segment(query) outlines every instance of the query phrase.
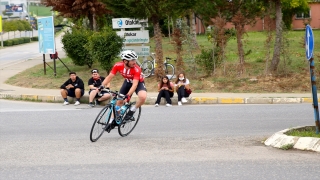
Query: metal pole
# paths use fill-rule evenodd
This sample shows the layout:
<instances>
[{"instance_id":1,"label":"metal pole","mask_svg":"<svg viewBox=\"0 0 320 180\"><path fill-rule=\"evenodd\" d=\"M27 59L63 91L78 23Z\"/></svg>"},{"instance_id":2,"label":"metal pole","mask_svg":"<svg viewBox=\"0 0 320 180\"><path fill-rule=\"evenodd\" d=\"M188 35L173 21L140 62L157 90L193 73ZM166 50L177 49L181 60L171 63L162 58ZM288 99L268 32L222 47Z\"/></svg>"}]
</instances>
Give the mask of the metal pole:
<instances>
[{"instance_id":1,"label":"metal pole","mask_svg":"<svg viewBox=\"0 0 320 180\"><path fill-rule=\"evenodd\" d=\"M54 76L56 76L56 60L57 59L53 58L54 66Z\"/></svg>"},{"instance_id":2,"label":"metal pole","mask_svg":"<svg viewBox=\"0 0 320 180\"><path fill-rule=\"evenodd\" d=\"M45 58L45 54L43 54L43 59L44 71L44 75L46 75L46 65Z\"/></svg>"},{"instance_id":3,"label":"metal pole","mask_svg":"<svg viewBox=\"0 0 320 180\"><path fill-rule=\"evenodd\" d=\"M315 124L316 130L316 134L319 134L320 125L319 120L319 115L318 100L317 96L316 79L314 69L315 69L314 64L313 57L309 60L310 64L310 73L312 88L313 102L314 112Z\"/></svg>"}]
</instances>

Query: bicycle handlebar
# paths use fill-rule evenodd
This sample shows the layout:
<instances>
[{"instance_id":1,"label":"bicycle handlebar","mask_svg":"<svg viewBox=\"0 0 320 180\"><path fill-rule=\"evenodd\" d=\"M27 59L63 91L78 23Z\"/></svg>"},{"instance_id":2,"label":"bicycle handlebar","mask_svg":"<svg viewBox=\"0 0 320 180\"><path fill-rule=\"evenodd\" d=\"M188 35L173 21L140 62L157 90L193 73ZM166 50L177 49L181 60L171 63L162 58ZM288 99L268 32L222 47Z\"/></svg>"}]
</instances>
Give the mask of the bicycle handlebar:
<instances>
[{"instance_id":1,"label":"bicycle handlebar","mask_svg":"<svg viewBox=\"0 0 320 180\"><path fill-rule=\"evenodd\" d=\"M117 97L122 99L125 100L126 98L126 96L122 94L117 91L112 91L109 89L101 89L101 91L116 95Z\"/></svg>"}]
</instances>

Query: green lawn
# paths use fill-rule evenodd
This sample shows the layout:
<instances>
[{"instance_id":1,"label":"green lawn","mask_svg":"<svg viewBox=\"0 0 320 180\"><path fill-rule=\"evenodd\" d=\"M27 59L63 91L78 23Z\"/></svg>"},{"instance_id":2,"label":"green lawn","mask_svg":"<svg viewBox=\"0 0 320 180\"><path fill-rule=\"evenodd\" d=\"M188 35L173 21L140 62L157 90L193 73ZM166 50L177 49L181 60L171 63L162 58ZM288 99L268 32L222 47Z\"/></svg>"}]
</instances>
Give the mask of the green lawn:
<instances>
[{"instance_id":1,"label":"green lawn","mask_svg":"<svg viewBox=\"0 0 320 180\"><path fill-rule=\"evenodd\" d=\"M52 14L51 7L39 6L34 6L30 5L29 10L31 13L32 14L38 16L51 16Z\"/></svg>"}]
</instances>

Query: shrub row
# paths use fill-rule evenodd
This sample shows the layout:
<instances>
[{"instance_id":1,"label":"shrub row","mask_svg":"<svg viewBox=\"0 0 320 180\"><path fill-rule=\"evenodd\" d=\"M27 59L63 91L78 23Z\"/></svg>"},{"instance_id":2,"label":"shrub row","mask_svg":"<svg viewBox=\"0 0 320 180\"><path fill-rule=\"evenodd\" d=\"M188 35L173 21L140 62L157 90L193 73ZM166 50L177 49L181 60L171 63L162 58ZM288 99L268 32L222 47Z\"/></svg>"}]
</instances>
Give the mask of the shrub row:
<instances>
[{"instance_id":1,"label":"shrub row","mask_svg":"<svg viewBox=\"0 0 320 180\"><path fill-rule=\"evenodd\" d=\"M33 38L27 37L20 37L22 38L17 38L4 41L3 40L3 45L6 46L10 46L22 44L31 42L32 41L38 41L38 37L31 37Z\"/></svg>"}]
</instances>

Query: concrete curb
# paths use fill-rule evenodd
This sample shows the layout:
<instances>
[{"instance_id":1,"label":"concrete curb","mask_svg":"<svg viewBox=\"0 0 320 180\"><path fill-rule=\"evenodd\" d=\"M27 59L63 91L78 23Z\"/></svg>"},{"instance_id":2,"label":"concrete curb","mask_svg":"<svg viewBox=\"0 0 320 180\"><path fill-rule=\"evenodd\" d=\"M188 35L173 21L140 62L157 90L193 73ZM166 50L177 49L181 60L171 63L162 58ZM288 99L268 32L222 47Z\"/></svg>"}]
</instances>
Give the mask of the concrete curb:
<instances>
[{"instance_id":1,"label":"concrete curb","mask_svg":"<svg viewBox=\"0 0 320 180\"><path fill-rule=\"evenodd\" d=\"M320 138L309 137L305 137L289 136L285 134L287 132L294 129L299 129L307 127L314 127L312 126L301 126L293 128L283 130L278 132L274 134L265 141L264 143L266 146L270 146L281 149L286 146L288 146L292 145L294 147L293 148L301 150L307 150L311 151L320 152Z\"/></svg>"},{"instance_id":2,"label":"concrete curb","mask_svg":"<svg viewBox=\"0 0 320 180\"><path fill-rule=\"evenodd\" d=\"M184 104L291 104L308 103L312 103L312 98L293 98L295 97L289 98L262 98L258 97L244 98L217 97L191 97L187 98L188 102ZM0 99L9 99L22 100L33 101L52 102L59 103L63 102L63 100L61 96L53 95L44 95L22 94L18 94L0 93ZM154 104L156 100L157 97L147 97L145 104ZM88 103L88 95L85 94L81 99L81 103ZM177 104L177 97L173 97L172 100L172 104ZM161 99L163 99L161 104L164 104L164 98ZM70 101L73 101L73 99L69 97Z\"/></svg>"}]
</instances>

